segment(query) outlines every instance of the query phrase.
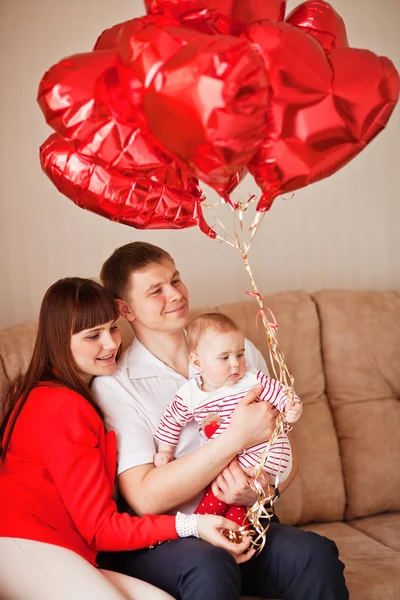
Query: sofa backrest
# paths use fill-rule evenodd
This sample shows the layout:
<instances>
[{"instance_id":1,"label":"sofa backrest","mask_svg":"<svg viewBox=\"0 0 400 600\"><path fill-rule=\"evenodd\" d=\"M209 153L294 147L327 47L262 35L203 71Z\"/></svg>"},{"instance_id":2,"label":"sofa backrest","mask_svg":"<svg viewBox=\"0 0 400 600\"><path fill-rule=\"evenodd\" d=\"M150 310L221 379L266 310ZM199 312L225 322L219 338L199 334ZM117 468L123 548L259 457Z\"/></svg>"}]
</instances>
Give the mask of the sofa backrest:
<instances>
[{"instance_id":1,"label":"sofa backrest","mask_svg":"<svg viewBox=\"0 0 400 600\"><path fill-rule=\"evenodd\" d=\"M279 325L278 338L288 366L295 379L295 387L304 404L304 413L291 434L299 456L300 467L298 476L277 505L278 514L284 522L292 524L341 520L400 508L400 471L398 464L400 447L400 295L393 292L327 292L312 295L302 292L287 292L266 297L265 302L275 315ZM37 323L29 322L0 332L0 395L4 392L8 381L26 369L33 347ZM258 347L269 362L267 341L261 323L256 327L258 304L251 300L225 305L203 307L192 311L192 316L210 310L226 313L236 321L246 336ZM132 330L126 321L120 320L124 348L132 341Z\"/></svg>"},{"instance_id":2,"label":"sofa backrest","mask_svg":"<svg viewBox=\"0 0 400 600\"><path fill-rule=\"evenodd\" d=\"M400 509L400 292L334 292L330 291L314 294L321 322L322 352L327 385L326 389L337 431L346 489L347 503L345 517L349 519Z\"/></svg>"},{"instance_id":3,"label":"sofa backrest","mask_svg":"<svg viewBox=\"0 0 400 600\"><path fill-rule=\"evenodd\" d=\"M31 321L14 326L0 332L0 405L10 381L11 381L26 371L33 351L37 328L37 321Z\"/></svg>"}]
</instances>

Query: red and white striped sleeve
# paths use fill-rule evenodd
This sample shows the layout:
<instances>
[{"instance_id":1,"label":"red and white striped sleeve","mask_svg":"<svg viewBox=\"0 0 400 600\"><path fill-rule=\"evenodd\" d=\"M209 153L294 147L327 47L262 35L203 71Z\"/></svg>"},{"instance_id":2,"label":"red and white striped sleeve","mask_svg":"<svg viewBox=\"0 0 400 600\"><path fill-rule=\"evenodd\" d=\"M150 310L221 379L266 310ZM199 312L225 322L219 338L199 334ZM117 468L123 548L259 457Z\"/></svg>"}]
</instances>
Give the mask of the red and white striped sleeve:
<instances>
[{"instance_id":1,"label":"red and white striped sleeve","mask_svg":"<svg viewBox=\"0 0 400 600\"><path fill-rule=\"evenodd\" d=\"M263 390L259 396L260 400L269 402L281 412L285 412L285 406L289 403L290 399L287 391L285 391L285 386L275 379L266 376L262 371L257 371L257 379L263 387ZM293 394L293 402L300 402L300 400L296 394Z\"/></svg>"},{"instance_id":2,"label":"red and white striped sleeve","mask_svg":"<svg viewBox=\"0 0 400 600\"><path fill-rule=\"evenodd\" d=\"M175 446L178 444L179 437L183 427L193 420L194 416L189 410L180 396L176 396L173 402L168 405L160 422L154 437L159 441Z\"/></svg>"}]
</instances>

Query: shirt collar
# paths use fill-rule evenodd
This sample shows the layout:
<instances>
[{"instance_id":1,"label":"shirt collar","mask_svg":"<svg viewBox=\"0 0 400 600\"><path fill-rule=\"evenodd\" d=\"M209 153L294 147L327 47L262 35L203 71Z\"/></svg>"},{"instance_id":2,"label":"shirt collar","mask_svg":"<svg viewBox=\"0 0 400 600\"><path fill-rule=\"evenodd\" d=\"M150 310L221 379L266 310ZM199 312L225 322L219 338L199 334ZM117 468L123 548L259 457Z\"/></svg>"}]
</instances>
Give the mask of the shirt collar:
<instances>
[{"instance_id":1,"label":"shirt collar","mask_svg":"<svg viewBox=\"0 0 400 600\"><path fill-rule=\"evenodd\" d=\"M126 361L129 377L131 379L138 379L159 376L157 377L173 378L183 380L183 376L175 371L164 363L153 354L135 337L132 343L126 354ZM190 363L189 368L189 377L193 376L197 372Z\"/></svg>"}]
</instances>

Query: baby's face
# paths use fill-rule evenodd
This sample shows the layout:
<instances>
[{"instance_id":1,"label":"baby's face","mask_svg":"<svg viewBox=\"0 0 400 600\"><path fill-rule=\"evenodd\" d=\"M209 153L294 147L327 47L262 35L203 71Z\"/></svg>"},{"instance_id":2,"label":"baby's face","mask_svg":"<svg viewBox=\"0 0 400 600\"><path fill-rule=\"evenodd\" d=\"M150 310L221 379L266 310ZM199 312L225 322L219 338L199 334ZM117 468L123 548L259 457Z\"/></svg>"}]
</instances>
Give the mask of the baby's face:
<instances>
[{"instance_id":1,"label":"baby's face","mask_svg":"<svg viewBox=\"0 0 400 600\"><path fill-rule=\"evenodd\" d=\"M198 344L197 353L204 382L209 391L228 385L232 385L238 381L244 374L246 370L246 364L244 352L244 337L241 332L233 331L222 333L217 333L209 329Z\"/></svg>"}]
</instances>

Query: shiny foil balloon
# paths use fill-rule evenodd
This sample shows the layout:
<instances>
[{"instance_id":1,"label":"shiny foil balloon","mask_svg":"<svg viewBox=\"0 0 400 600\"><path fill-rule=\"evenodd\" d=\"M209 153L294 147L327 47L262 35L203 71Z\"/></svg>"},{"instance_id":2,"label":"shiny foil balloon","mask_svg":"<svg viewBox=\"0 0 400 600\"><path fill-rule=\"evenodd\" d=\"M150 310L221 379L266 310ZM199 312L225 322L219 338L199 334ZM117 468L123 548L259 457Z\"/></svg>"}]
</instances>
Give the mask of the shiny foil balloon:
<instances>
[{"instance_id":1,"label":"shiny foil balloon","mask_svg":"<svg viewBox=\"0 0 400 600\"><path fill-rule=\"evenodd\" d=\"M245 30L245 24L233 19L226 14L217 10L205 8L202 2L195 0L152 0L144 3L150 16L160 16L174 20L176 24L179 24L189 29L208 34L239 35Z\"/></svg>"},{"instance_id":2,"label":"shiny foil balloon","mask_svg":"<svg viewBox=\"0 0 400 600\"><path fill-rule=\"evenodd\" d=\"M349 48L337 48L326 55L321 45L314 39L297 28L285 23L262 22L249 26L247 34L263 56L270 84L269 118L262 147L249 164L249 169L263 193L257 207L259 211L268 210L276 196L296 190L333 174L361 151L386 124L398 99L399 91L399 77L391 61L366 50L357 50Z\"/></svg>"},{"instance_id":3,"label":"shiny foil balloon","mask_svg":"<svg viewBox=\"0 0 400 600\"><path fill-rule=\"evenodd\" d=\"M172 14L176 17L184 12L186 14L194 13L205 7L211 11L215 11L225 16L234 21L239 21L242 25L247 26L253 22L260 20L267 19L282 21L284 18L286 6L286 0L178 0L145 0L146 10L152 14Z\"/></svg>"},{"instance_id":4,"label":"shiny foil balloon","mask_svg":"<svg viewBox=\"0 0 400 600\"><path fill-rule=\"evenodd\" d=\"M167 24L161 17L150 22L143 20L141 29L136 22L126 25L120 33L118 44L119 53L124 64L132 69L144 86L143 107L137 110L138 118L147 125L147 131L153 142L169 155L175 158L194 175L226 197L227 191L232 185L232 178L244 168L263 141L267 118L268 84L263 62L247 40L228 36L203 34L184 27Z\"/></svg>"},{"instance_id":5,"label":"shiny foil balloon","mask_svg":"<svg viewBox=\"0 0 400 600\"><path fill-rule=\"evenodd\" d=\"M138 227L145 227L176 228L188 227L198 224L204 232L211 233L202 217L200 203L203 196L196 179L153 144L149 138L143 134L133 112L135 97L137 103L141 103L143 87L132 71L127 79L126 70L114 50L104 50L73 56L62 61L50 69L43 78L39 87L38 101L48 123L63 137L51 136L41 149L42 166L49 178L56 183L57 188L79 205L99 214ZM155 208L154 218L149 218L149 210ZM129 81L129 96L124 86ZM160 204L155 203L158 193ZM166 208L168 202L172 203L170 209ZM99 205L96 209L96 197Z\"/></svg>"},{"instance_id":6,"label":"shiny foil balloon","mask_svg":"<svg viewBox=\"0 0 400 600\"><path fill-rule=\"evenodd\" d=\"M171 25L181 25L206 33L213 34L238 32L238 23L233 21L228 17L214 11L208 11L193 0L177 0L173 2L160 0L155 11L154 18L130 20L116 25L104 31L98 38L94 47L95 50L114 49L120 46L122 58L129 64L132 58L130 43L131 36L137 33L150 23L164 27L167 23ZM230 199L231 194L249 172L245 166L234 172L231 176L226 178L224 185L219 191L232 206L236 206ZM136 87L136 98L132 98L134 108L136 109L142 99L138 99L137 87L132 82L132 76L127 69L124 76L125 84L121 84L121 88L129 90L125 98L127 99ZM161 7L166 11L167 15L161 13ZM244 26L239 26L240 32L244 31ZM141 71L143 79L146 71ZM158 18L162 14L162 19ZM140 117L136 113L136 118Z\"/></svg>"},{"instance_id":7,"label":"shiny foil balloon","mask_svg":"<svg viewBox=\"0 0 400 600\"><path fill-rule=\"evenodd\" d=\"M344 21L331 5L321 0L309 0L296 7L287 17L285 22L294 26L311 35L319 42L326 54L337 48L344 48L349 46Z\"/></svg>"},{"instance_id":8,"label":"shiny foil balloon","mask_svg":"<svg viewBox=\"0 0 400 600\"><path fill-rule=\"evenodd\" d=\"M77 204L114 219L120 218L139 227L186 227L198 223L202 230L212 235L201 214L202 195L197 177L213 187L235 208L229 196L249 167L263 193L257 209L266 211L276 196L298 189L334 173L364 148L385 125L398 98L399 78L391 62L368 51L349 49L343 20L330 5L322 0L308 0L291 12L286 23L281 23L286 3L273 0L238 2L231 0L148 0L149 15L115 25L101 34L92 52L66 58L48 71L40 84L38 100L47 121L59 135L48 140L42 148L42 164L51 179Z\"/></svg>"},{"instance_id":9,"label":"shiny foil balloon","mask_svg":"<svg viewBox=\"0 0 400 600\"><path fill-rule=\"evenodd\" d=\"M247 26L256 21L265 19L269 19L277 21L281 21L285 18L286 0L201 0L201 3L208 8L212 8L227 15L233 19L237 20L243 23Z\"/></svg>"},{"instance_id":10,"label":"shiny foil balloon","mask_svg":"<svg viewBox=\"0 0 400 600\"><path fill-rule=\"evenodd\" d=\"M107 29L101 33L96 42L94 46L93 50L108 50L112 49L116 50L118 46L118 40L120 32L127 23L131 23L136 20L134 19L128 21L117 24Z\"/></svg>"},{"instance_id":11,"label":"shiny foil balloon","mask_svg":"<svg viewBox=\"0 0 400 600\"><path fill-rule=\"evenodd\" d=\"M118 171L113 171L95 162L88 152L84 154L77 152L75 142L67 140L56 134L52 134L40 148L41 167L60 192L69 198L80 207L112 220L141 229L180 229L198 225L203 232L211 237L216 236L203 219L196 188L191 195L189 190L178 189L160 184L145 177L121 175Z\"/></svg>"}]
</instances>

